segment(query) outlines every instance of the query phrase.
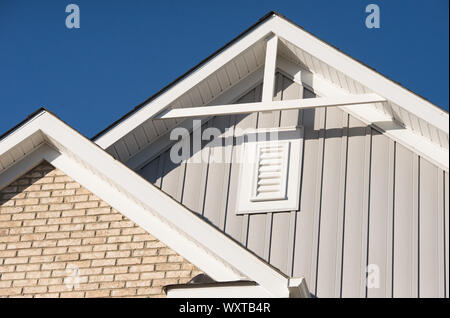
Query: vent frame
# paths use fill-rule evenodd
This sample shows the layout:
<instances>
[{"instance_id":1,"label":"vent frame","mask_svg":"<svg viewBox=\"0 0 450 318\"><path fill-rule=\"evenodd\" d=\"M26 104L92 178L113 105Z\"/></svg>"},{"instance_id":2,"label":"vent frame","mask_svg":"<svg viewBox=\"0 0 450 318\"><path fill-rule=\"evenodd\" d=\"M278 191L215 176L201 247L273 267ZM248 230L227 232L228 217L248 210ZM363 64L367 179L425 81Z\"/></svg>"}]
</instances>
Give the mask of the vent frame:
<instances>
[{"instance_id":1,"label":"vent frame","mask_svg":"<svg viewBox=\"0 0 450 318\"><path fill-rule=\"evenodd\" d=\"M276 133L277 139L268 141L247 140L241 145L244 156L246 160L240 164L236 211L237 215L257 213L264 213L288 211L294 211L299 209L301 169L303 158L303 127L289 127L284 128L256 129L256 135L261 135L265 133ZM261 155L261 149L268 147L280 147L283 159L279 163L279 176L278 181L273 189L265 194L258 193L258 186Z\"/></svg>"}]
</instances>

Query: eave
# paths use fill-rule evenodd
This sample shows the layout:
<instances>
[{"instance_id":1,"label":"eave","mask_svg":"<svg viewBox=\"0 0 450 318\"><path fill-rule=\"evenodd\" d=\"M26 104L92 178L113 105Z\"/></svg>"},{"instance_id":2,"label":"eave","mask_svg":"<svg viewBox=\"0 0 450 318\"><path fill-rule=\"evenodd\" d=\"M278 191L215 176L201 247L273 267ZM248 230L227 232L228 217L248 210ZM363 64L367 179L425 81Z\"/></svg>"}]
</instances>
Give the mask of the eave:
<instances>
[{"instance_id":1,"label":"eave","mask_svg":"<svg viewBox=\"0 0 450 318\"><path fill-rule=\"evenodd\" d=\"M151 184L133 171L115 159L95 144L84 137L49 112L42 110L34 116L0 140L0 158L11 155L11 150L29 142L38 135L41 142L33 148L20 148L21 157L17 157L7 166L3 166L0 172L0 188L4 187L37 165L44 160L61 170L120 212L163 242L203 271L217 281L226 281L251 279L274 297L287 297L289 293L288 287L289 279L274 268L227 236L204 221L194 213L183 206Z\"/></svg>"}]
</instances>

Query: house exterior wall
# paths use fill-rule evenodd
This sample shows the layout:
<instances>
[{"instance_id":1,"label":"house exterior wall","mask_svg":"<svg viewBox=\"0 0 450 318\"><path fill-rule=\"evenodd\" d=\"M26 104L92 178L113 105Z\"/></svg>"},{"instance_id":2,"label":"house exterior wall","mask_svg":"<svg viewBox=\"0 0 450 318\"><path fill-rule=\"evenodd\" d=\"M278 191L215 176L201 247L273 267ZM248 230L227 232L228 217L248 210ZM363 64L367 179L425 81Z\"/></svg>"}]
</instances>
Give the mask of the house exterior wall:
<instances>
[{"instance_id":1,"label":"house exterior wall","mask_svg":"<svg viewBox=\"0 0 450 318\"><path fill-rule=\"evenodd\" d=\"M248 215L235 215L240 164L210 162L173 164L169 158L170 148L140 169L139 173L164 191L289 276L304 276L312 293L319 297L449 297L449 243L448 174L411 151L337 108L213 117L204 127L233 128L292 126L295 122L304 127L304 142L299 210L276 213L264 213ZM275 99L288 99L314 96L285 77L277 75ZM261 101L261 85L240 98L239 102Z\"/></svg>"},{"instance_id":2,"label":"house exterior wall","mask_svg":"<svg viewBox=\"0 0 450 318\"><path fill-rule=\"evenodd\" d=\"M7 187L0 190L0 297L164 297L162 286L170 284L185 283L198 274L199 270L172 250L59 170L47 163L43 163Z\"/></svg>"}]
</instances>

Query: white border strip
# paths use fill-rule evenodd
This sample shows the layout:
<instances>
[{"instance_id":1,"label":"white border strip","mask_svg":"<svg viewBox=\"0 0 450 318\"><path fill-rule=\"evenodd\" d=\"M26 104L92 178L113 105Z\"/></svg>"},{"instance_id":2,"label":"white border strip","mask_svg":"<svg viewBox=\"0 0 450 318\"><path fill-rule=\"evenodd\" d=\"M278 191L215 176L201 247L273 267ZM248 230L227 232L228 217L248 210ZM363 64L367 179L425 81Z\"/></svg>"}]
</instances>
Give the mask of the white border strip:
<instances>
[{"instance_id":1,"label":"white border strip","mask_svg":"<svg viewBox=\"0 0 450 318\"><path fill-rule=\"evenodd\" d=\"M22 127L7 138L9 145L13 146L26 138L30 137L32 133L41 130L45 137L62 155L55 157L55 152L49 152L53 155L45 158L50 162L89 189L136 223L152 233L158 238L218 281L240 280L244 277L253 280L270 293L277 297L288 297L288 278L221 232L210 225L193 213L155 187L143 178L102 150L96 145L55 117L47 112L43 112ZM0 149L4 149L3 140L0 144Z\"/></svg>"}]
</instances>

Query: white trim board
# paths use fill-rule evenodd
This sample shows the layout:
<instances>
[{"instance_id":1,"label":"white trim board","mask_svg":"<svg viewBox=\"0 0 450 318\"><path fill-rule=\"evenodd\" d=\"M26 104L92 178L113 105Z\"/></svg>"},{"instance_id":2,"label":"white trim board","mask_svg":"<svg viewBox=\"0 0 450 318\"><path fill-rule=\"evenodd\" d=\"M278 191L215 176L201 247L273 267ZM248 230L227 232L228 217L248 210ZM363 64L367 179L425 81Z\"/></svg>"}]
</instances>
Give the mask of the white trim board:
<instances>
[{"instance_id":1,"label":"white trim board","mask_svg":"<svg viewBox=\"0 0 450 318\"><path fill-rule=\"evenodd\" d=\"M203 80L239 55L241 53L259 41L265 39L268 35L272 34L271 29L271 25L266 22L258 26L253 30L207 62L196 70L190 75L172 87L128 117L94 140L99 146L105 149L148 119L151 118L173 102L179 97L195 86Z\"/></svg>"},{"instance_id":2,"label":"white trim board","mask_svg":"<svg viewBox=\"0 0 450 318\"><path fill-rule=\"evenodd\" d=\"M273 96L275 87L275 75L277 55L278 45L278 38L275 34L269 39L267 40L266 45L266 52L264 70L264 75L262 93L262 102L270 102L273 100Z\"/></svg>"},{"instance_id":3,"label":"white trim board","mask_svg":"<svg viewBox=\"0 0 450 318\"><path fill-rule=\"evenodd\" d=\"M43 144L31 152L24 158L13 165L0 172L0 190L6 187L41 163L43 160L45 153L51 149L45 144Z\"/></svg>"},{"instance_id":4,"label":"white trim board","mask_svg":"<svg viewBox=\"0 0 450 318\"><path fill-rule=\"evenodd\" d=\"M377 103L387 101L376 94L369 94L351 95L327 97L322 97L306 99L297 99L277 101L271 101L248 103L222 105L198 107L180 108L170 109L155 117L159 119L186 118L210 116L241 114L256 112L261 112L285 110L343 106L358 105Z\"/></svg>"},{"instance_id":5,"label":"white trim board","mask_svg":"<svg viewBox=\"0 0 450 318\"><path fill-rule=\"evenodd\" d=\"M449 153L448 149L441 147L425 137L417 134L411 130L404 127L389 116L379 111L370 103L366 105L340 106L337 107L348 113L365 124L370 126L424 158L436 165L445 171L449 172ZM283 58L278 58L278 67L282 72L287 74L290 78L300 84L310 88L316 93L322 96L336 97L337 96L347 96L349 93L343 89L333 84L319 76L301 68L301 67Z\"/></svg>"},{"instance_id":6,"label":"white trim board","mask_svg":"<svg viewBox=\"0 0 450 318\"><path fill-rule=\"evenodd\" d=\"M263 75L263 68L260 68L250 74L208 104L211 105L220 105L220 104L236 102L240 98L261 83ZM138 170L148 163L163 151L169 148L172 144L169 139L170 132L167 133L159 137L138 153L129 159L126 163L127 166L134 170ZM191 132L192 124L192 119L184 121L179 125L177 127L187 128ZM199 118L202 122L207 122L210 118Z\"/></svg>"},{"instance_id":7,"label":"white trim board","mask_svg":"<svg viewBox=\"0 0 450 318\"><path fill-rule=\"evenodd\" d=\"M449 135L449 115L428 101L418 96L391 80L370 68L360 63L319 39L298 27L285 19L274 15L274 19L270 20L274 33L334 68L365 86L375 93L380 95L400 106Z\"/></svg>"},{"instance_id":8,"label":"white trim board","mask_svg":"<svg viewBox=\"0 0 450 318\"><path fill-rule=\"evenodd\" d=\"M0 141L0 151L7 151L6 145L13 146L40 130L51 147L57 150L46 150L44 158L87 188L106 202L145 229L209 275L217 281L225 281L247 279L253 280L275 297L289 297L288 278L221 232L217 230L124 165L51 114L44 111ZM0 174L0 183L2 182L5 171ZM8 169L14 169L15 165Z\"/></svg>"}]
</instances>

